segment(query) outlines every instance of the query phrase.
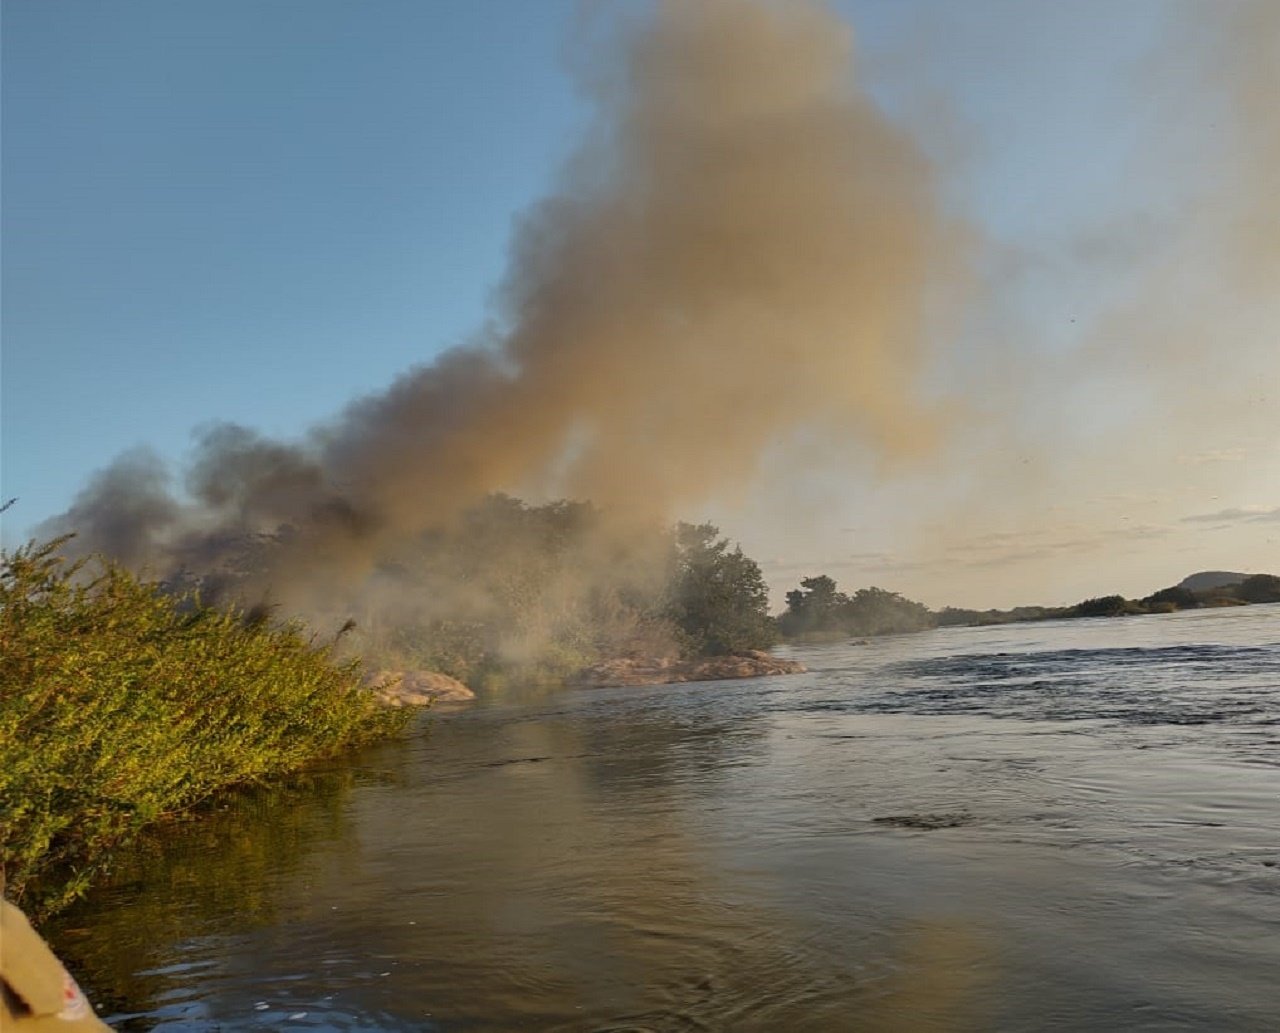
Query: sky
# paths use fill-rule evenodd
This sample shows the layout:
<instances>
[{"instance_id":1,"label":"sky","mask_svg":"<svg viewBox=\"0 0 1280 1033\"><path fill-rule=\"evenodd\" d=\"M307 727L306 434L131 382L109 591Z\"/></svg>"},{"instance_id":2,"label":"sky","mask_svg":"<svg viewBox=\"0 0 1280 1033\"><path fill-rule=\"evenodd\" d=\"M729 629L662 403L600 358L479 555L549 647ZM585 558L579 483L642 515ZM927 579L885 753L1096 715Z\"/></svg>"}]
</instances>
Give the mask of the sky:
<instances>
[{"instance_id":1,"label":"sky","mask_svg":"<svg viewBox=\"0 0 1280 1033\"><path fill-rule=\"evenodd\" d=\"M964 269L951 271L933 320L918 385L936 413L936 441L908 457L885 456L863 438L788 432L761 447L751 473L691 504L681 516L712 519L761 563L777 594L809 574L831 573L846 590L874 583L935 605L1063 604L1110 592L1140 597L1200 569L1280 571L1280 204L1266 185L1280 175L1273 10L1264 3L843 0L828 6L853 32L851 78L928 160L939 204L964 240ZM543 197L562 189L565 165L596 125L582 70L600 20L646 17L645 5L564 3L281 0L272 4L7 0L3 14L3 314L0 360L0 492L19 501L3 518L9 547L70 506L88 480L122 453L145 445L180 472L198 430L226 420L292 440L413 368L493 331L517 229ZM717 417L722 434L746 433L753 414Z\"/></svg>"}]
</instances>

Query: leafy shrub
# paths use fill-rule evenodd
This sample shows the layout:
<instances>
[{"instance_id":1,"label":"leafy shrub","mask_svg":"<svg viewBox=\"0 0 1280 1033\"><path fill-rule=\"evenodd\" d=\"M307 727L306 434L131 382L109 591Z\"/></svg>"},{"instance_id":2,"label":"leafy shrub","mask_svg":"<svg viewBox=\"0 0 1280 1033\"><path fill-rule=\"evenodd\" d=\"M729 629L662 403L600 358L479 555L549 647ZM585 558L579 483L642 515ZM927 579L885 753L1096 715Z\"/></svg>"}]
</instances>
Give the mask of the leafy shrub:
<instances>
[{"instance_id":1,"label":"leafy shrub","mask_svg":"<svg viewBox=\"0 0 1280 1033\"><path fill-rule=\"evenodd\" d=\"M225 787L264 780L397 729L408 713L384 710L360 687L357 664L336 662L333 643L315 644L295 625L276 627L205 607L194 597L172 597L113 563L69 564L58 556L62 539L0 555L0 860L10 893L45 914L75 899L109 858L111 849L147 824L195 806Z\"/></svg>"},{"instance_id":2,"label":"leafy shrub","mask_svg":"<svg viewBox=\"0 0 1280 1033\"><path fill-rule=\"evenodd\" d=\"M680 523L676 528L674 538L674 567L668 615L689 655L722 655L769 648L777 642L776 624L768 613L768 590L758 564L743 553L740 547L729 548L729 540L719 537L719 529L710 524L695 525Z\"/></svg>"},{"instance_id":3,"label":"leafy shrub","mask_svg":"<svg viewBox=\"0 0 1280 1033\"><path fill-rule=\"evenodd\" d=\"M787 610L780 619L781 631L790 638L812 641L832 636L870 636L918 631L937 626L938 618L922 604L878 587L859 589L851 596L837 590L837 583L827 575L802 579L801 588L787 593Z\"/></svg>"},{"instance_id":4,"label":"leafy shrub","mask_svg":"<svg viewBox=\"0 0 1280 1033\"><path fill-rule=\"evenodd\" d=\"M1109 595L1084 600L1075 606L1075 615L1081 617L1107 617L1125 615L1128 611L1128 601L1121 595Z\"/></svg>"},{"instance_id":5,"label":"leafy shrub","mask_svg":"<svg viewBox=\"0 0 1280 1033\"><path fill-rule=\"evenodd\" d=\"M386 668L424 668L449 674L476 688L493 689L506 682L558 682L605 657L728 654L775 644L776 628L768 612L768 590L758 565L710 524L639 528L607 518L588 503L564 501L533 506L501 493L486 498L449 527L425 534L379 571L379 588L356 636L362 652Z\"/></svg>"},{"instance_id":6,"label":"leafy shrub","mask_svg":"<svg viewBox=\"0 0 1280 1033\"><path fill-rule=\"evenodd\" d=\"M1280 577L1268 574L1260 574L1251 576L1237 586L1234 594L1240 599L1250 603L1261 603L1280 602Z\"/></svg>"},{"instance_id":7,"label":"leafy shrub","mask_svg":"<svg viewBox=\"0 0 1280 1033\"><path fill-rule=\"evenodd\" d=\"M1178 585L1160 590L1141 600L1142 604L1146 606L1150 612L1171 612L1182 609L1189 609L1196 608L1200 603L1199 599L1194 592L1182 586Z\"/></svg>"}]
</instances>

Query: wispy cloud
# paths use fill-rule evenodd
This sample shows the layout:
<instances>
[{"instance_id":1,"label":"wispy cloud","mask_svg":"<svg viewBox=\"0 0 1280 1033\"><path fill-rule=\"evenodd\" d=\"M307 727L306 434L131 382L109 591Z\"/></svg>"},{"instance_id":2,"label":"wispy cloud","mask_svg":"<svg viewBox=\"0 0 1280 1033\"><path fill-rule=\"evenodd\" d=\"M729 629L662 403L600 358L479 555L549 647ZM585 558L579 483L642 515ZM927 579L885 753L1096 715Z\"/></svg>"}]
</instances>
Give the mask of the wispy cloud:
<instances>
[{"instance_id":1,"label":"wispy cloud","mask_svg":"<svg viewBox=\"0 0 1280 1033\"><path fill-rule=\"evenodd\" d=\"M1181 454L1177 456L1177 462L1183 465L1197 466L1215 463L1229 463L1242 462L1248 458L1248 451L1243 448L1232 448L1228 449L1211 449L1190 453Z\"/></svg>"},{"instance_id":2,"label":"wispy cloud","mask_svg":"<svg viewBox=\"0 0 1280 1033\"><path fill-rule=\"evenodd\" d=\"M1231 525L1241 523L1253 523L1280 522L1280 507L1270 508L1258 506L1228 508L1212 513L1190 515L1181 519L1183 523Z\"/></svg>"},{"instance_id":3,"label":"wispy cloud","mask_svg":"<svg viewBox=\"0 0 1280 1033\"><path fill-rule=\"evenodd\" d=\"M993 532L953 545L949 550L950 559L958 566L973 568L1003 567L1022 563L1096 551L1117 540L1138 540L1164 537L1172 531L1168 526L1156 524L1127 524L1095 531L1069 526L1053 531L1022 533Z\"/></svg>"},{"instance_id":4,"label":"wispy cloud","mask_svg":"<svg viewBox=\"0 0 1280 1033\"><path fill-rule=\"evenodd\" d=\"M799 578L825 574L836 576L838 580L865 578L878 575L899 575L926 570L936 570L942 565L929 559L911 559L889 552L855 552L835 558L806 561L797 561L775 558L767 564L770 577L775 584L798 582Z\"/></svg>"},{"instance_id":5,"label":"wispy cloud","mask_svg":"<svg viewBox=\"0 0 1280 1033\"><path fill-rule=\"evenodd\" d=\"M1114 492L1096 496L1088 501L1093 506L1101 503L1110 504L1119 503L1127 505L1144 504L1160 504L1164 502L1164 496L1147 492L1125 491L1127 492Z\"/></svg>"}]
</instances>

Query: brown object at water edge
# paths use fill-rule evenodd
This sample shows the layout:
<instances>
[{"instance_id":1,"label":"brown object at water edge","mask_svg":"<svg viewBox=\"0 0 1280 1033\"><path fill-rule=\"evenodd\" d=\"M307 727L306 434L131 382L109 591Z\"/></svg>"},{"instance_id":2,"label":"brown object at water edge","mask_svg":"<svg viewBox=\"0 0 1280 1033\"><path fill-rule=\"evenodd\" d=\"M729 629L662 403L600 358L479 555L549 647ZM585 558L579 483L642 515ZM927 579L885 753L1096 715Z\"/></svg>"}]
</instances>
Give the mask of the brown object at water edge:
<instances>
[{"instance_id":1,"label":"brown object at water edge","mask_svg":"<svg viewBox=\"0 0 1280 1033\"><path fill-rule=\"evenodd\" d=\"M0 902L0 1031L18 1033L72 1033L88 1031L110 1031L109 1027L99 1020L79 987L18 907L4 900Z\"/></svg>"}]
</instances>

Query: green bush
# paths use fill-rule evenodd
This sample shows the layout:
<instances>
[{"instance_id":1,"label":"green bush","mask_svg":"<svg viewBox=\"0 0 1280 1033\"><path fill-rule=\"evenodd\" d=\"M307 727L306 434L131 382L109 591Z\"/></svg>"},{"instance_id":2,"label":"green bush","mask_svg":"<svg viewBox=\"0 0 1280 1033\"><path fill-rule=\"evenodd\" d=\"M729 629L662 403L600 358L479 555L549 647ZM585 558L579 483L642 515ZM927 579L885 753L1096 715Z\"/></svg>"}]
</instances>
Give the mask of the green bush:
<instances>
[{"instance_id":1,"label":"green bush","mask_svg":"<svg viewBox=\"0 0 1280 1033\"><path fill-rule=\"evenodd\" d=\"M1160 590L1139 601L1152 613L1166 613L1184 609L1191 609L1199 606L1199 600L1195 593L1184 587L1177 585Z\"/></svg>"},{"instance_id":2,"label":"green bush","mask_svg":"<svg viewBox=\"0 0 1280 1033\"><path fill-rule=\"evenodd\" d=\"M720 538L718 528L711 524L694 525L680 522L674 532L674 568L667 615L683 642L685 652L691 655L722 655L769 648L777 642L776 624L768 613L768 590L758 564L744 554L739 545L730 550L728 539Z\"/></svg>"},{"instance_id":3,"label":"green bush","mask_svg":"<svg viewBox=\"0 0 1280 1033\"><path fill-rule=\"evenodd\" d=\"M859 589L851 596L837 590L837 582L826 574L801 579L801 588L787 593L787 609L778 620L782 633L793 641L819 641L852 636L873 636L921 631L937 626L940 619L924 605L878 587ZM950 611L954 614L981 616L974 611ZM949 623L965 623L965 619L953 619Z\"/></svg>"},{"instance_id":4,"label":"green bush","mask_svg":"<svg viewBox=\"0 0 1280 1033\"><path fill-rule=\"evenodd\" d=\"M1280 602L1280 577L1267 574L1259 574L1248 577L1236 587L1235 594L1239 599L1249 603L1263 603Z\"/></svg>"},{"instance_id":5,"label":"green bush","mask_svg":"<svg viewBox=\"0 0 1280 1033\"><path fill-rule=\"evenodd\" d=\"M1117 594L1083 600L1074 607L1074 615L1080 617L1111 617L1124 615L1127 611L1128 600Z\"/></svg>"},{"instance_id":6,"label":"green bush","mask_svg":"<svg viewBox=\"0 0 1280 1033\"><path fill-rule=\"evenodd\" d=\"M203 606L193 597L173 597L112 563L70 564L58 556L61 540L0 554L0 855L8 893L45 915L77 897L109 859L111 849L147 824L191 808L226 787L268 779L402 727L408 712L382 710L360 686L357 665L337 662L333 645L311 642L297 625L274 627Z\"/></svg>"}]
</instances>

